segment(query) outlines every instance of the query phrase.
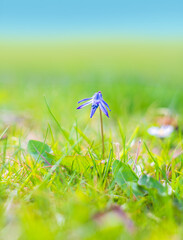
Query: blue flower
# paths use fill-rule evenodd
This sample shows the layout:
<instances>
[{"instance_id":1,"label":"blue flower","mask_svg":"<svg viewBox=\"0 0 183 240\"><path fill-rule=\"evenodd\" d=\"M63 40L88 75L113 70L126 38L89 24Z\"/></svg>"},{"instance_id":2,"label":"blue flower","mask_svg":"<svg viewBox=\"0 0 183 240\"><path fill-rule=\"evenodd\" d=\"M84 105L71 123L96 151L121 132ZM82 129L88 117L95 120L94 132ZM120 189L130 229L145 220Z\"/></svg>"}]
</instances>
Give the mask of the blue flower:
<instances>
[{"instance_id":1,"label":"blue flower","mask_svg":"<svg viewBox=\"0 0 183 240\"><path fill-rule=\"evenodd\" d=\"M101 92L100 91L96 93L92 96L94 97L88 98L82 99L82 100L77 103L85 102L86 103L83 104L81 105L76 109L80 109L90 104L92 105L91 110L90 118L92 118L94 114L98 107L100 107L100 108L107 117L109 117L107 109L107 107L109 111L111 111L108 104L103 100ZM84 101L88 101L86 102Z\"/></svg>"}]
</instances>

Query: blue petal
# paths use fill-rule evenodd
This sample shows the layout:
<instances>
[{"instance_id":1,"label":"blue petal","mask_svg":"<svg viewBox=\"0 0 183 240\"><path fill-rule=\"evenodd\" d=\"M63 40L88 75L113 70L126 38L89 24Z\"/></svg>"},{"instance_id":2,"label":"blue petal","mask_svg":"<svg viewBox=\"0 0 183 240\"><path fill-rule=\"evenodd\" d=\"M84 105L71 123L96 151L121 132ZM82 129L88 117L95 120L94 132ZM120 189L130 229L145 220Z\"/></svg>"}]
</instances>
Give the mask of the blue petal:
<instances>
[{"instance_id":1,"label":"blue petal","mask_svg":"<svg viewBox=\"0 0 183 240\"><path fill-rule=\"evenodd\" d=\"M89 101L79 106L77 109L80 109L92 103L92 101Z\"/></svg>"},{"instance_id":2,"label":"blue petal","mask_svg":"<svg viewBox=\"0 0 183 240\"><path fill-rule=\"evenodd\" d=\"M87 98L80 100L78 103L78 104L85 101L90 100L93 98Z\"/></svg>"},{"instance_id":3,"label":"blue petal","mask_svg":"<svg viewBox=\"0 0 183 240\"><path fill-rule=\"evenodd\" d=\"M102 102L106 105L110 112L112 110L110 109L108 104L102 99Z\"/></svg>"},{"instance_id":4,"label":"blue petal","mask_svg":"<svg viewBox=\"0 0 183 240\"><path fill-rule=\"evenodd\" d=\"M100 110L101 109L105 115L109 118L108 112L106 107L105 106L102 101L99 103Z\"/></svg>"},{"instance_id":5,"label":"blue petal","mask_svg":"<svg viewBox=\"0 0 183 240\"><path fill-rule=\"evenodd\" d=\"M92 105L91 111L90 118L92 118L97 109L99 105Z\"/></svg>"}]
</instances>

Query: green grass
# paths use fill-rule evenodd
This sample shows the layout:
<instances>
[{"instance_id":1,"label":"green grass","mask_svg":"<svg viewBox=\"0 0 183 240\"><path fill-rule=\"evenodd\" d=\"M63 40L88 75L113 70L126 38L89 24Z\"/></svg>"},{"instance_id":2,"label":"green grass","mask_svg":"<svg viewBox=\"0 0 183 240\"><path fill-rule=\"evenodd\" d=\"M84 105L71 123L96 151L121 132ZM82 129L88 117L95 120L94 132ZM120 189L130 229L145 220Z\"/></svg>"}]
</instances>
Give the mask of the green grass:
<instances>
[{"instance_id":1,"label":"green grass","mask_svg":"<svg viewBox=\"0 0 183 240\"><path fill-rule=\"evenodd\" d=\"M104 43L70 43L20 44L0 43L0 123L0 239L94 239L181 239L183 232L183 172L182 142L183 104L183 70L182 66L183 48L181 43ZM102 159L102 148L100 130L99 111L94 115L93 119L89 119L90 107L77 111L77 101L85 97L89 97L99 90L102 91L104 99L109 103L111 110L109 120L104 115L105 147L105 159ZM159 115L159 108L168 108L178 123L178 128L170 137L163 140L148 135L147 128L153 125L157 125L157 119ZM43 143L35 143L28 147L29 140L37 140ZM138 154L137 164L138 168L133 165Z\"/></svg>"}]
</instances>

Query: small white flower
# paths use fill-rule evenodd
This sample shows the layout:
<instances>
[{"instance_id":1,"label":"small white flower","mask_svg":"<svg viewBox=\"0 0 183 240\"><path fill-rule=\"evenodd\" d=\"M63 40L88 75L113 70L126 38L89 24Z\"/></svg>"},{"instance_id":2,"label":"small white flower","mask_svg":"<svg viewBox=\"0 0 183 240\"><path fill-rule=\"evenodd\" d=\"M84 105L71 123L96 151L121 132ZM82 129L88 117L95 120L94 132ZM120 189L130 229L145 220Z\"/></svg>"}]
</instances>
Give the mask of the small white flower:
<instances>
[{"instance_id":1,"label":"small white flower","mask_svg":"<svg viewBox=\"0 0 183 240\"><path fill-rule=\"evenodd\" d=\"M156 137L163 138L169 137L174 130L174 127L170 125L166 125L164 126L158 127L154 127L154 126L149 128L148 131L149 134Z\"/></svg>"}]
</instances>

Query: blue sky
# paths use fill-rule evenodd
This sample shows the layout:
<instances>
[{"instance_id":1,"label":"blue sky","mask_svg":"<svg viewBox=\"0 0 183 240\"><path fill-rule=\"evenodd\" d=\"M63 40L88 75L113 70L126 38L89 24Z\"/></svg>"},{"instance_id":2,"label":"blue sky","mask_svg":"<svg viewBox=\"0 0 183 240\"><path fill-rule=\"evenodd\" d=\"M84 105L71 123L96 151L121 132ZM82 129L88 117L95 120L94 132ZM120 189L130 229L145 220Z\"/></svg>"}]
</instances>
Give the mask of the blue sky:
<instances>
[{"instance_id":1,"label":"blue sky","mask_svg":"<svg viewBox=\"0 0 183 240\"><path fill-rule=\"evenodd\" d=\"M146 36L171 36L178 37L183 36L183 0L154 0L150 1L146 0L120 0L91 0L93 1L87 0L35 0L0 0L0 37L13 36L48 36L46 37L59 36L107 35Z\"/></svg>"}]
</instances>

